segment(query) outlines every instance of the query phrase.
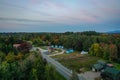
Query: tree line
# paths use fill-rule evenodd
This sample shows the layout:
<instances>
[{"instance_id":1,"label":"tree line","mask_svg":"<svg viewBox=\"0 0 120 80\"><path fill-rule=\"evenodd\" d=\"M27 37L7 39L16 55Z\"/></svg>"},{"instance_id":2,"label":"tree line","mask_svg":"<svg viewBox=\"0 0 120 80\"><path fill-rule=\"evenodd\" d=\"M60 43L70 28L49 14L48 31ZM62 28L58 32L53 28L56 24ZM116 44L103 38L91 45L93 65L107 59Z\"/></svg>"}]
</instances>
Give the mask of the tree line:
<instances>
[{"instance_id":1,"label":"tree line","mask_svg":"<svg viewBox=\"0 0 120 80\"><path fill-rule=\"evenodd\" d=\"M15 43L19 43L24 40L25 41L31 41L34 46L38 46L53 45L60 45L65 46L63 47L67 49L71 48L78 51L83 51L81 50L88 51L91 55L95 56L99 56L98 55L103 58L106 59L113 60L111 61L119 62L120 60L119 61L120 55L120 34L114 34L100 33L93 31L87 31L83 32L73 32L57 33L1 33L0 36L0 44L1 42L0 46L1 50L7 54L8 53L13 49L14 52L14 48L12 48L12 45ZM112 56L113 54L115 58L112 58ZM96 48L99 48L97 52L96 49Z\"/></svg>"}]
</instances>

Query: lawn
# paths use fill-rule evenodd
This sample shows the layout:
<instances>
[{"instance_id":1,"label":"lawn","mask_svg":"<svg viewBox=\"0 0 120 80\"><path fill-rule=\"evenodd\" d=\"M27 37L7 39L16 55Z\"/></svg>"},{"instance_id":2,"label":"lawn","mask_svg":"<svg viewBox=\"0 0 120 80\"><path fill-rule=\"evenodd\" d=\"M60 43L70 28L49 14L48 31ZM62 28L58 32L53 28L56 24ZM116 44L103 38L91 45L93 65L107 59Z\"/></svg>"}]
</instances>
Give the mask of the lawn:
<instances>
[{"instance_id":1,"label":"lawn","mask_svg":"<svg viewBox=\"0 0 120 80\"><path fill-rule=\"evenodd\" d=\"M59 62L68 68L72 70L74 70L79 73L82 72L89 71L91 66L99 60L101 58L97 57L91 56L87 54L88 55L82 55L78 53L74 52L76 53L67 54L63 54L51 57L55 59L55 60L59 60L57 61Z\"/></svg>"},{"instance_id":2,"label":"lawn","mask_svg":"<svg viewBox=\"0 0 120 80\"><path fill-rule=\"evenodd\" d=\"M46 46L40 46L40 48L47 50L49 48Z\"/></svg>"},{"instance_id":3,"label":"lawn","mask_svg":"<svg viewBox=\"0 0 120 80\"><path fill-rule=\"evenodd\" d=\"M54 49L49 53L54 54L62 52L62 50L57 48Z\"/></svg>"}]
</instances>

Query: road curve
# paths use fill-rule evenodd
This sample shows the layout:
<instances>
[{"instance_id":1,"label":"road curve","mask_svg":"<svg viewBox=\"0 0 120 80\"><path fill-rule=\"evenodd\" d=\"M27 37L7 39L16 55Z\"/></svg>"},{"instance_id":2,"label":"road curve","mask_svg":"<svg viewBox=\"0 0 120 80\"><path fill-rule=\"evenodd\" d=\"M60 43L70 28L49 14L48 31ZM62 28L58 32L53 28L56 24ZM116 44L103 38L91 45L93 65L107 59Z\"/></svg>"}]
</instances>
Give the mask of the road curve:
<instances>
[{"instance_id":1,"label":"road curve","mask_svg":"<svg viewBox=\"0 0 120 80\"><path fill-rule=\"evenodd\" d=\"M70 80L70 78L72 75L72 71L68 69L62 65L58 62L53 59L47 55L45 55L49 53L48 50L44 50L40 48L38 48L40 51L43 58L47 60L47 62L53 65L60 74L61 72L61 76L62 75L68 80ZM81 75L78 75L79 79L80 80L84 80Z\"/></svg>"}]
</instances>

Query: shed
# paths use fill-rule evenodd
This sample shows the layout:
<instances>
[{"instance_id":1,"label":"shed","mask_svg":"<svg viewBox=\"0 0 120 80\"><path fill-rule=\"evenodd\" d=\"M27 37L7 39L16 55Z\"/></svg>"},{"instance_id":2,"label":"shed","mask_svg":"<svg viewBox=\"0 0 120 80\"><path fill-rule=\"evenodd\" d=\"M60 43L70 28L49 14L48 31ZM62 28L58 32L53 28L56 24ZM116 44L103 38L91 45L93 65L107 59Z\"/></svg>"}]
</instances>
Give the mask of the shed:
<instances>
[{"instance_id":1,"label":"shed","mask_svg":"<svg viewBox=\"0 0 120 80\"><path fill-rule=\"evenodd\" d=\"M75 51L73 49L69 49L65 51L67 52L65 53L71 53Z\"/></svg>"},{"instance_id":2,"label":"shed","mask_svg":"<svg viewBox=\"0 0 120 80\"><path fill-rule=\"evenodd\" d=\"M88 52L82 51L81 54L88 54Z\"/></svg>"}]
</instances>

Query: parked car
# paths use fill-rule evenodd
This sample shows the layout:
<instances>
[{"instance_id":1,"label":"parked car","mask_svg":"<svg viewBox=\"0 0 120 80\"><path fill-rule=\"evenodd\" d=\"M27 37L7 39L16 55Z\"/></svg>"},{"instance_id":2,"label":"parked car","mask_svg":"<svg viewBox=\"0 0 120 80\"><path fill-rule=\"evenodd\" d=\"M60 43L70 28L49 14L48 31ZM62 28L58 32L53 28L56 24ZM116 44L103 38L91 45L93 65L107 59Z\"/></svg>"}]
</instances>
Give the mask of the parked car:
<instances>
[{"instance_id":1,"label":"parked car","mask_svg":"<svg viewBox=\"0 0 120 80\"><path fill-rule=\"evenodd\" d=\"M108 67L106 67L101 73L101 77L105 80L120 80L120 71L114 68Z\"/></svg>"}]
</instances>

